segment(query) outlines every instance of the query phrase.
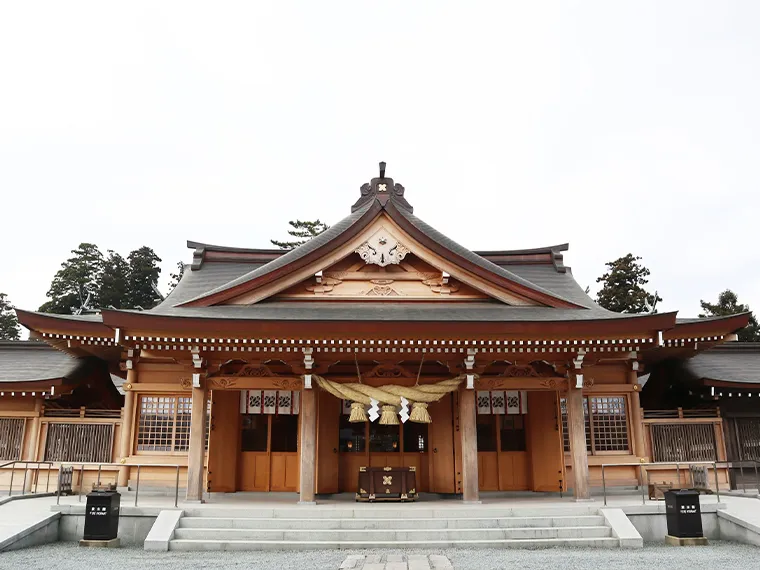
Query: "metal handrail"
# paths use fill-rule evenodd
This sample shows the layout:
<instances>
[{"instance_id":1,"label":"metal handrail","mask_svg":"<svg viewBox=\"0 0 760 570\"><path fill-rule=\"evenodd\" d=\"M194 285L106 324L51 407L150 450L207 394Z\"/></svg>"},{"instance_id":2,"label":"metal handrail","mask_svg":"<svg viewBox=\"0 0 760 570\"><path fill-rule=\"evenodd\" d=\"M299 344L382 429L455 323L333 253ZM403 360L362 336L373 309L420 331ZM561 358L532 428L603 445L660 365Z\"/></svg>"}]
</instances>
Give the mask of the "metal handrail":
<instances>
[{"instance_id":1,"label":"metal handrail","mask_svg":"<svg viewBox=\"0 0 760 570\"><path fill-rule=\"evenodd\" d=\"M140 473L141 467L152 467L175 468L176 472L175 482L174 507L178 507L179 479L179 474L181 465L177 464L147 463L141 463L137 464L133 463L114 463L108 462L104 463L92 462L61 462L59 467L57 497L56 504L60 504L60 483L62 470L64 466L79 467L79 486L78 501L81 502L83 486L85 466L98 467L97 485L99 486L101 482L102 467L132 468L136 467L137 471L134 506L136 507L138 503L140 480Z\"/></svg>"},{"instance_id":2,"label":"metal handrail","mask_svg":"<svg viewBox=\"0 0 760 570\"><path fill-rule=\"evenodd\" d=\"M739 460L730 460L718 461L717 463L722 465L725 464L728 469L735 469L734 464L739 464L741 478L742 492L747 493L746 485L744 478L744 463L750 463L754 465L755 478L759 499L760 497L760 479L758 476L758 465L760 465L760 461L753 459L743 459Z\"/></svg>"},{"instance_id":3,"label":"metal handrail","mask_svg":"<svg viewBox=\"0 0 760 570\"><path fill-rule=\"evenodd\" d=\"M0 465L0 470L12 465L8 496L11 496L13 489L13 481L16 468L15 464L24 464L24 477L21 494L22 496L26 495L26 488L27 474L30 468L29 464L38 465L37 472L39 472L39 466L43 465L47 465L47 476L45 493L49 492L50 472L52 465L52 461L13 460ZM34 492L30 490L30 494L36 494L39 480L39 473L38 473L34 481Z\"/></svg>"},{"instance_id":4,"label":"metal handrail","mask_svg":"<svg viewBox=\"0 0 760 570\"><path fill-rule=\"evenodd\" d=\"M638 466L642 493L642 504L646 504L645 488L643 470L644 466L675 466L677 472L679 485L680 487L680 466L684 465L687 467L694 465L709 465L713 466L715 476L716 492L716 499L720 502L720 494L718 474L718 464L726 462L712 461L685 461L681 462L651 462L629 463L617 463L601 464L604 506L607 506L606 480L605 477L605 467L631 466L633 467Z\"/></svg>"}]
</instances>

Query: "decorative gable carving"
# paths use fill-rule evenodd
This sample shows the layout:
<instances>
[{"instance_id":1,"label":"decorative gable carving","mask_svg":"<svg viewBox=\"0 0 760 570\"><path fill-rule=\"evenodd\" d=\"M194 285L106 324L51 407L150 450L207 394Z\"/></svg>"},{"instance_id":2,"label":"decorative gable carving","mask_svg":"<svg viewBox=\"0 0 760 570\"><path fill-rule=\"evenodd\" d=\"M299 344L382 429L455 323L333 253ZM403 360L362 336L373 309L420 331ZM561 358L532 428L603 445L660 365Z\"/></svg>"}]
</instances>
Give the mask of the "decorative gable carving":
<instances>
[{"instance_id":1,"label":"decorative gable carving","mask_svg":"<svg viewBox=\"0 0 760 570\"><path fill-rule=\"evenodd\" d=\"M355 251L368 264L374 264L383 267L393 264L399 264L410 251L405 245L400 242L391 234L384 230L380 230L369 239L359 246Z\"/></svg>"}]
</instances>

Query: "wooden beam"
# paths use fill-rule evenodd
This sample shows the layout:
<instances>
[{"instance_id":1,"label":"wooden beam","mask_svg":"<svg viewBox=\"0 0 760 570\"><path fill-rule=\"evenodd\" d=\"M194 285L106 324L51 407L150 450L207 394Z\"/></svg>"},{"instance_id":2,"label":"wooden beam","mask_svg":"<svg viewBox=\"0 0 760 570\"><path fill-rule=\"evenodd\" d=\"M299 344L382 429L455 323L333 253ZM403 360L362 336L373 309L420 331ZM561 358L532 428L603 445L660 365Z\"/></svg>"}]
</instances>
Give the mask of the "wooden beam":
<instances>
[{"instance_id":1,"label":"wooden beam","mask_svg":"<svg viewBox=\"0 0 760 570\"><path fill-rule=\"evenodd\" d=\"M299 503L306 504L315 503L315 486L317 413L316 398L316 391L312 389L302 390L301 397L300 422L300 465L299 478L300 492Z\"/></svg>"},{"instance_id":2,"label":"wooden beam","mask_svg":"<svg viewBox=\"0 0 760 570\"><path fill-rule=\"evenodd\" d=\"M201 387L192 387L192 399L191 418L187 481L186 500L198 502L202 501L203 493L203 482L205 446L205 431L207 412L207 392L205 387L202 383Z\"/></svg>"},{"instance_id":3,"label":"wooden beam","mask_svg":"<svg viewBox=\"0 0 760 570\"><path fill-rule=\"evenodd\" d=\"M477 434L476 419L475 390L469 389L460 390L460 430L462 453L462 471L463 481L462 486L463 502L479 502L478 476Z\"/></svg>"},{"instance_id":4,"label":"wooden beam","mask_svg":"<svg viewBox=\"0 0 760 570\"><path fill-rule=\"evenodd\" d=\"M567 393L566 397L572 466L572 470L574 482L573 489L575 500L590 500L588 462L582 390L571 385Z\"/></svg>"}]
</instances>

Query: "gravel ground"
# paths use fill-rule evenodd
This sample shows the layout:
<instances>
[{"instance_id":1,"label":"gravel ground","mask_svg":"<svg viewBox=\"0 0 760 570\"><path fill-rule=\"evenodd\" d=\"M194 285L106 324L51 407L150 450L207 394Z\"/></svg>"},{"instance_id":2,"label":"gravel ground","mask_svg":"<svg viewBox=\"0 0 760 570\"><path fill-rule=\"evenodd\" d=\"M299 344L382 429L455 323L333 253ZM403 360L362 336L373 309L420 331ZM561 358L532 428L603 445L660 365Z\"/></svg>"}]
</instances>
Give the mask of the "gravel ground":
<instances>
[{"instance_id":1,"label":"gravel ground","mask_svg":"<svg viewBox=\"0 0 760 570\"><path fill-rule=\"evenodd\" d=\"M445 554L453 563L455 568L466 570L516 569L520 570L561 568L563 570L644 569L691 570L699 568L727 570L735 568L744 570L760 566L760 548L723 542L714 542L708 547L670 547L658 545L647 545L643 550L593 549L502 550L497 549L425 551L318 551L150 553L136 547L115 550L79 548L75 543L59 543L0 554L0 568L31 570L36 569L109 570L113 568L146 570L158 566L163 570L198 568L243 568L317 570L336 570L348 554Z\"/></svg>"}]
</instances>

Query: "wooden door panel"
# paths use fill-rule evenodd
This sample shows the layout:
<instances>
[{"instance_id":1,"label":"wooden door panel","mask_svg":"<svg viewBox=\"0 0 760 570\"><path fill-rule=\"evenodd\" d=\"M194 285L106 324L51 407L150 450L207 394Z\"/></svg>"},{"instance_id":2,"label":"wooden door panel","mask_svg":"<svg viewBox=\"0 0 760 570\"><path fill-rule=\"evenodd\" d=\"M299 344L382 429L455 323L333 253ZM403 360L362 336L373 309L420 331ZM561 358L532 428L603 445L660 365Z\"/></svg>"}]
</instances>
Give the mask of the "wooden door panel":
<instances>
[{"instance_id":1,"label":"wooden door panel","mask_svg":"<svg viewBox=\"0 0 760 570\"><path fill-rule=\"evenodd\" d=\"M557 401L557 393L552 391L535 391L528 394L527 436L531 481L531 488L535 491L559 491L563 477L563 463L564 459L561 434L559 430L559 425Z\"/></svg>"},{"instance_id":2,"label":"wooden door panel","mask_svg":"<svg viewBox=\"0 0 760 570\"><path fill-rule=\"evenodd\" d=\"M273 452L271 455L271 478L270 491L298 491L299 466L299 454L290 452Z\"/></svg>"},{"instance_id":3,"label":"wooden door panel","mask_svg":"<svg viewBox=\"0 0 760 570\"><path fill-rule=\"evenodd\" d=\"M339 475L340 463L338 455L339 439L339 423L342 404L341 400L325 391L319 390L318 394L317 429L316 493L339 493Z\"/></svg>"},{"instance_id":4,"label":"wooden door panel","mask_svg":"<svg viewBox=\"0 0 760 570\"><path fill-rule=\"evenodd\" d=\"M479 490L484 491L494 491L499 490L499 485L498 454L495 452L478 452L478 478Z\"/></svg>"},{"instance_id":5,"label":"wooden door panel","mask_svg":"<svg viewBox=\"0 0 760 570\"><path fill-rule=\"evenodd\" d=\"M242 452L240 455L240 473L238 486L241 491L261 491L265 492L269 490L269 455L265 452Z\"/></svg>"},{"instance_id":6,"label":"wooden door panel","mask_svg":"<svg viewBox=\"0 0 760 570\"><path fill-rule=\"evenodd\" d=\"M416 471L416 488L417 492L427 492L429 487L428 480L429 471L428 467L429 463L428 453L404 453L402 459L402 465L405 467L415 467Z\"/></svg>"},{"instance_id":7,"label":"wooden door panel","mask_svg":"<svg viewBox=\"0 0 760 570\"><path fill-rule=\"evenodd\" d=\"M353 453L347 452L340 454L340 492L357 492L357 487L359 468L368 465L367 458L365 453Z\"/></svg>"},{"instance_id":8,"label":"wooden door panel","mask_svg":"<svg viewBox=\"0 0 760 570\"><path fill-rule=\"evenodd\" d=\"M428 408L433 422L428 427L429 439L428 468L428 488L430 492L441 493L456 493L455 452L453 418L452 395L446 395L437 402L429 404Z\"/></svg>"},{"instance_id":9,"label":"wooden door panel","mask_svg":"<svg viewBox=\"0 0 760 570\"><path fill-rule=\"evenodd\" d=\"M402 467L402 455L400 452L392 453L374 453L370 452L370 466L375 467Z\"/></svg>"},{"instance_id":10,"label":"wooden door panel","mask_svg":"<svg viewBox=\"0 0 760 570\"><path fill-rule=\"evenodd\" d=\"M529 490L529 485L527 452L501 452L499 455L499 490L506 491Z\"/></svg>"},{"instance_id":11,"label":"wooden door panel","mask_svg":"<svg viewBox=\"0 0 760 570\"><path fill-rule=\"evenodd\" d=\"M232 492L236 491L237 464L239 452L240 420L239 408L240 404L240 391L224 391L213 391L210 424L208 458L208 476L207 483L209 492Z\"/></svg>"}]
</instances>

